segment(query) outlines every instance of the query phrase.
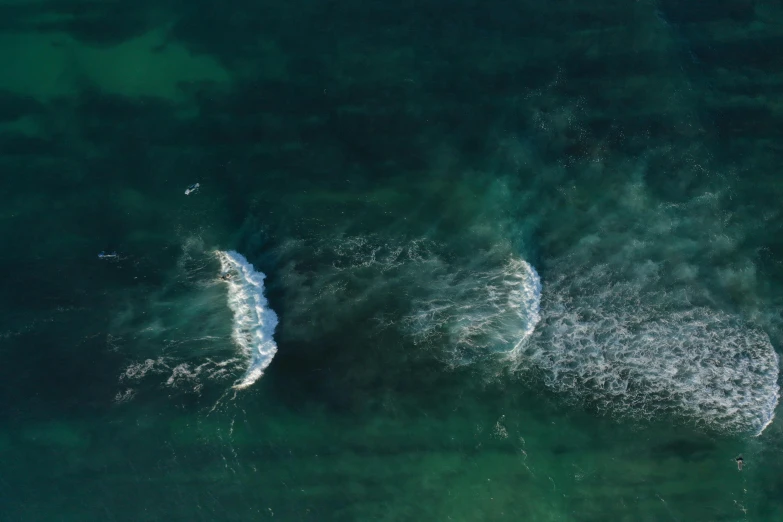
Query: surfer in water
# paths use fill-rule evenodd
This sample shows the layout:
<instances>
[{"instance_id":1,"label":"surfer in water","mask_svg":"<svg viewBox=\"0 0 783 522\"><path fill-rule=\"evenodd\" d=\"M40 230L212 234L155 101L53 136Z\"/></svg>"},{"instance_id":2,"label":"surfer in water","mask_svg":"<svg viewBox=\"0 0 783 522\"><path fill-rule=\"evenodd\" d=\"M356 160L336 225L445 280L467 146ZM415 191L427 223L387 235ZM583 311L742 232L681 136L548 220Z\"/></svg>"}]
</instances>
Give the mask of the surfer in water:
<instances>
[{"instance_id":1,"label":"surfer in water","mask_svg":"<svg viewBox=\"0 0 783 522\"><path fill-rule=\"evenodd\" d=\"M232 275L230 272L226 272L222 274L221 274L220 278L224 281L228 281L231 279Z\"/></svg>"},{"instance_id":2,"label":"surfer in water","mask_svg":"<svg viewBox=\"0 0 783 522\"><path fill-rule=\"evenodd\" d=\"M744 463L744 460L741 454L735 458L738 468L739 471L742 471Z\"/></svg>"}]
</instances>

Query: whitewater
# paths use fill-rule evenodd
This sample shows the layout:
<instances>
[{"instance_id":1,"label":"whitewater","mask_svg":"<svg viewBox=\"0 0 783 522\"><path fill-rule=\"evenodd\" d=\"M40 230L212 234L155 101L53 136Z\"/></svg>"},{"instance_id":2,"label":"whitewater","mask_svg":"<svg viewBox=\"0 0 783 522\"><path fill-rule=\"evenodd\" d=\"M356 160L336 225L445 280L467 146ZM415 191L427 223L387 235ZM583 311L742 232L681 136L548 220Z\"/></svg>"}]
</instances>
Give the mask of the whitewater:
<instances>
[{"instance_id":1,"label":"whitewater","mask_svg":"<svg viewBox=\"0 0 783 522\"><path fill-rule=\"evenodd\" d=\"M234 385L234 389L246 389L256 382L271 363L277 351L277 346L274 340L274 334L278 321L277 314L270 308L264 293L265 274L256 270L242 255L234 251L217 251L216 254L220 262L221 273L230 275L225 281L228 288L227 298L229 307L233 313L232 339L240 349L242 356L248 361L245 373Z\"/></svg>"}]
</instances>

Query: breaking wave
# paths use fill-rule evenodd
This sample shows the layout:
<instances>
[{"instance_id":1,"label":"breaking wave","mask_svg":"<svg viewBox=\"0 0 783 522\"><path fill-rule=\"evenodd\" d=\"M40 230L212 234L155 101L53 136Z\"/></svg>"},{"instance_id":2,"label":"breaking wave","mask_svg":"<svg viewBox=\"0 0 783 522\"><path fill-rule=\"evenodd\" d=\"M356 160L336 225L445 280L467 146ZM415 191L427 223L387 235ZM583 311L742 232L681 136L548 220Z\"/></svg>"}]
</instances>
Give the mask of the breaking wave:
<instances>
[{"instance_id":1,"label":"breaking wave","mask_svg":"<svg viewBox=\"0 0 783 522\"><path fill-rule=\"evenodd\" d=\"M437 350L448 365L469 363L486 355L509 352L529 338L540 318L541 282L535 269L504 243L498 242L487 250L476 249L459 255L442 244L425 238L409 239L384 238L368 236L334 236L314 244L290 244L282 257L290 259L281 271L281 281L289 289L287 298L294 300L288 307L288 335L318 336L331 329L339 329L363 316L371 314L377 329L397 328L417 345ZM305 265L297 261L313 251L319 258L318 264Z\"/></svg>"},{"instance_id":2,"label":"breaking wave","mask_svg":"<svg viewBox=\"0 0 783 522\"><path fill-rule=\"evenodd\" d=\"M414 312L405 318L405 324L417 343L434 341L439 339L446 342L448 351L456 355L452 363L469 362L471 356L478 350L485 352L507 352L518 348L530 337L540 319L539 310L542 288L538 273L528 262L516 257L511 257L500 267L488 267L482 270L460 271L442 277L434 282L432 294L428 298L416 300L414 304Z\"/></svg>"},{"instance_id":3,"label":"breaking wave","mask_svg":"<svg viewBox=\"0 0 783 522\"><path fill-rule=\"evenodd\" d=\"M732 196L732 173L715 163L697 139L684 145L655 142L641 136L634 147L615 147L616 142L586 133L577 110L567 109L563 111L536 111L534 138L510 139L501 153L506 166L534 179L515 200L524 203L518 228L523 233L534 222L547 282L541 298L541 319L532 336L511 355L512 364L528 379L540 382L566 399L623 419L676 420L710 431L737 434L759 434L771 423L779 398L779 360L769 336L779 339L779 305L764 286L747 225L764 226L761 221L750 220ZM578 141L587 148L588 155L570 155L571 146Z\"/></svg>"},{"instance_id":4,"label":"breaking wave","mask_svg":"<svg viewBox=\"0 0 783 522\"><path fill-rule=\"evenodd\" d=\"M234 315L232 338L239 347L247 361L247 369L241 379L234 386L237 390L249 387L262 376L264 371L271 363L277 350L273 335L278 322L278 316L269 306L264 294L264 284L265 274L259 272L239 253L232 251L216 251L223 272L232 275L226 281L228 288L228 304Z\"/></svg>"}]
</instances>

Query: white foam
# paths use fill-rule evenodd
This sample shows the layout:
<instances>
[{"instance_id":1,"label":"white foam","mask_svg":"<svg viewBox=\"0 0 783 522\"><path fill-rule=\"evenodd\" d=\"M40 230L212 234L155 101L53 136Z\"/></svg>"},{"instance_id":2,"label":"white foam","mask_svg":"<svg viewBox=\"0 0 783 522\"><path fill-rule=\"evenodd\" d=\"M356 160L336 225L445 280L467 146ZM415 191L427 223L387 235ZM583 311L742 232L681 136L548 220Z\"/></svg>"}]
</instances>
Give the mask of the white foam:
<instances>
[{"instance_id":1,"label":"white foam","mask_svg":"<svg viewBox=\"0 0 783 522\"><path fill-rule=\"evenodd\" d=\"M265 274L259 272L239 253L232 251L216 251L222 271L231 273L232 277L226 281L228 288L228 304L234 314L232 337L247 361L247 367L244 375L234 386L237 390L249 387L262 376L264 371L271 363L277 350L273 335L278 322L277 315L269 306L264 294L264 284Z\"/></svg>"},{"instance_id":2,"label":"white foam","mask_svg":"<svg viewBox=\"0 0 783 522\"><path fill-rule=\"evenodd\" d=\"M164 373L170 369L167 358L159 357L156 359L147 359L142 362L133 363L128 366L120 377L120 380L139 380L145 377L149 373Z\"/></svg>"},{"instance_id":3,"label":"white foam","mask_svg":"<svg viewBox=\"0 0 783 522\"><path fill-rule=\"evenodd\" d=\"M432 281L432 291L430 299L414 301L414 313L405 319L417 342L429 342L445 335L450 351L459 355L450 362L457 364L464 360L469 362L474 352L510 352L524 344L533 332L540 319L539 311L542 287L538 274L530 264L520 258L512 257L499 267L468 271L445 275L440 280Z\"/></svg>"},{"instance_id":4,"label":"white foam","mask_svg":"<svg viewBox=\"0 0 783 522\"><path fill-rule=\"evenodd\" d=\"M377 310L373 324L378 332L398 325L419 346L446 350L441 356L449 366L469 363L488 354L509 352L529 338L540 318L541 281L534 268L514 253L510 243L501 240L491 241L491 248L456 254L441 243L427 238L408 239L391 237L338 235L319 239L313 243L291 241L285 244L280 257L291 261L282 263L281 280L288 287L287 297L293 300L288 320L297 325L289 334L310 337L324 333L324 329L339 328L353 324L357 314L364 314L369 309ZM314 255L319 260L300 269L297 260ZM397 305L406 306L401 317L397 316Z\"/></svg>"},{"instance_id":5,"label":"white foam","mask_svg":"<svg viewBox=\"0 0 783 522\"><path fill-rule=\"evenodd\" d=\"M517 272L519 283L512 292L510 301L516 304L515 308L520 311L524 311L524 314L518 312L525 325L523 337L518 344L524 342L533 332L540 319L540 304L542 287L539 275L533 266L522 260L516 260L519 267Z\"/></svg>"},{"instance_id":6,"label":"white foam","mask_svg":"<svg viewBox=\"0 0 783 522\"><path fill-rule=\"evenodd\" d=\"M640 303L638 297L614 287L608 287L588 297L556 292L545 299L544 320L535 339L518 353L519 362L544 371L545 381L554 389L567 392L587 400L602 410L628 417L661 418L673 415L692 420L697 424L720 432L760 434L772 421L779 397L778 374L778 357L766 333L727 314L704 308L671 311Z\"/></svg>"},{"instance_id":7,"label":"white foam","mask_svg":"<svg viewBox=\"0 0 783 522\"><path fill-rule=\"evenodd\" d=\"M136 393L134 389L130 388L126 388L126 389L122 391L118 391L114 398L114 402L117 404L122 404L132 400Z\"/></svg>"}]
</instances>

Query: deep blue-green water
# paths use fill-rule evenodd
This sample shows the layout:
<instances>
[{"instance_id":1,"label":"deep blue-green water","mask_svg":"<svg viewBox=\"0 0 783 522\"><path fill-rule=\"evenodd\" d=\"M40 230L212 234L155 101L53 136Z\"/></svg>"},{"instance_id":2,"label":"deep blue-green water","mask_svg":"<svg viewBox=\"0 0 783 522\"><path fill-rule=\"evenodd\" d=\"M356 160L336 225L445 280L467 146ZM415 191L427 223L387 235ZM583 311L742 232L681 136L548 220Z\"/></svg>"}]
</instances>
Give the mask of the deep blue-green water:
<instances>
[{"instance_id":1,"label":"deep blue-green water","mask_svg":"<svg viewBox=\"0 0 783 522\"><path fill-rule=\"evenodd\" d=\"M781 168L783 157L783 5L770 0L591 2L422 1L146 2L0 0L0 228L3 283L0 295L0 520L17 521L602 521L771 521L783 519L783 429L778 418L779 356L783 342Z\"/></svg>"}]
</instances>

